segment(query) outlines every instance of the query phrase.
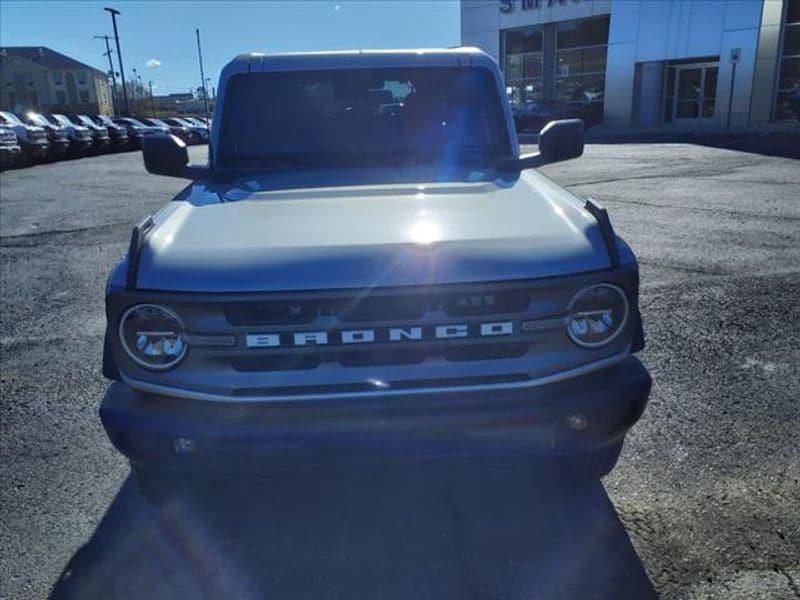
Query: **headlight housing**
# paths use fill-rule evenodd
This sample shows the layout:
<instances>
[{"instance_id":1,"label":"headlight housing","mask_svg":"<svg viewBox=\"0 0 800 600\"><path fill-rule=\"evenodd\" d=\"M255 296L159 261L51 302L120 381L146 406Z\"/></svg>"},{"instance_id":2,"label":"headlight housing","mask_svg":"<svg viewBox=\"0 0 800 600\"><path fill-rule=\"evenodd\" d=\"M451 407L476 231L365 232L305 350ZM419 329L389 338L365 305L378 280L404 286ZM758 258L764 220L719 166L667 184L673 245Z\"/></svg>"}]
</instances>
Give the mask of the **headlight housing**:
<instances>
[{"instance_id":1,"label":"headlight housing","mask_svg":"<svg viewBox=\"0 0 800 600\"><path fill-rule=\"evenodd\" d=\"M567 333L574 343L585 348L596 348L608 344L622 332L628 320L629 308L628 300L624 290L615 285L603 283L585 288L576 294L570 301L566 325Z\"/></svg>"},{"instance_id":2,"label":"headlight housing","mask_svg":"<svg viewBox=\"0 0 800 600\"><path fill-rule=\"evenodd\" d=\"M188 349L184 324L178 315L168 308L153 304L138 304L127 309L121 318L119 325L119 337L123 348L128 356L137 364L148 369L157 370L165 370L176 366L184 357Z\"/></svg>"}]
</instances>

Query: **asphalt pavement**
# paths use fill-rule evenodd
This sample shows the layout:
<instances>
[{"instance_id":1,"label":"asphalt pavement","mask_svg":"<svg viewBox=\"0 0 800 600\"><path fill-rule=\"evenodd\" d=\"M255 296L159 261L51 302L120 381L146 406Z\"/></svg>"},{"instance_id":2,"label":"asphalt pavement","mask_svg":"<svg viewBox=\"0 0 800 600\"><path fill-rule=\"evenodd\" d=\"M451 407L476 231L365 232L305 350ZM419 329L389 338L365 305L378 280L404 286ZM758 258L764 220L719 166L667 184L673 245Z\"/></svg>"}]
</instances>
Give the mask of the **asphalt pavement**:
<instances>
[{"instance_id":1,"label":"asphalt pavement","mask_svg":"<svg viewBox=\"0 0 800 600\"><path fill-rule=\"evenodd\" d=\"M639 256L647 347L641 356L655 379L649 407L629 437L616 470L599 485L561 486L539 478L526 464L447 463L302 473L226 487L155 510L141 499L125 462L108 443L96 413L106 384L100 372L104 320L103 289L108 270L125 250L132 224L168 201L186 182L144 174L139 152L41 165L0 175L0 482L0 598L79 597L464 598L650 597L654 589L664 598L800 598L800 458L798 401L800 390L800 161L780 156L694 144L590 144L583 159L544 168L544 173L582 195L596 197L608 207L613 223Z\"/></svg>"}]
</instances>

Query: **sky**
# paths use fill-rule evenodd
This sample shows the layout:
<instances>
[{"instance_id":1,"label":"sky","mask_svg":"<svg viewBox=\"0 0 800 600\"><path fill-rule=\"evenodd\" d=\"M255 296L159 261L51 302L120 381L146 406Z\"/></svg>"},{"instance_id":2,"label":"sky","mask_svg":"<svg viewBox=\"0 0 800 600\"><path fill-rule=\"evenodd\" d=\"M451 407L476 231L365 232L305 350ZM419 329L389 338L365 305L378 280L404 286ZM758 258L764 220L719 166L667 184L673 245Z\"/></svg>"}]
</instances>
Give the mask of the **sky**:
<instances>
[{"instance_id":1,"label":"sky","mask_svg":"<svg viewBox=\"0 0 800 600\"><path fill-rule=\"evenodd\" d=\"M460 43L459 0L273 0L258 2L178 1L168 2L146 1L18 1L0 0L0 46L45 46L105 71L109 70L103 39L92 39L96 35L113 35L110 15L102 9L107 5L122 11L117 20L126 78L131 78L134 67L145 84L152 80L155 95L188 91L200 86L195 27L200 29L206 75L215 87L222 67L237 54L250 51L277 52L356 48L395 48L451 46Z\"/></svg>"}]
</instances>

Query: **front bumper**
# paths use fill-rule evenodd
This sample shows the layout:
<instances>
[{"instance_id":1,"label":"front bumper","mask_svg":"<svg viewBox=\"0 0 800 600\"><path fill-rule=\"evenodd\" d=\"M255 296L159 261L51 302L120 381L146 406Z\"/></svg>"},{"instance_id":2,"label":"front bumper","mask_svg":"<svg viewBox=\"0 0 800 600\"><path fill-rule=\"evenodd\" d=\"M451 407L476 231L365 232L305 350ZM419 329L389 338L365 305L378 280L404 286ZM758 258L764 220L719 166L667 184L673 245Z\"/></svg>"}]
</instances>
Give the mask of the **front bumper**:
<instances>
[{"instance_id":1,"label":"front bumper","mask_svg":"<svg viewBox=\"0 0 800 600\"><path fill-rule=\"evenodd\" d=\"M23 153L33 158L43 158L48 155L49 143L50 142L45 141L41 142L26 143L23 147Z\"/></svg>"},{"instance_id":2,"label":"front bumper","mask_svg":"<svg viewBox=\"0 0 800 600\"><path fill-rule=\"evenodd\" d=\"M101 420L112 443L136 465L149 468L227 472L263 472L299 466L392 458L412 459L457 456L496 458L542 454L547 456L598 453L620 443L628 429L640 418L648 399L652 379L638 359L631 357L605 370L532 389L474 393L433 394L416 393L398 397L350 400L246 403L188 400L136 392L123 383L111 383L100 409ZM568 418L575 415L586 416L587 427L579 431L569 426ZM184 450L176 453L175 446L178 439Z\"/></svg>"},{"instance_id":3,"label":"front bumper","mask_svg":"<svg viewBox=\"0 0 800 600\"><path fill-rule=\"evenodd\" d=\"M18 145L2 145L0 148L0 164L7 165L12 165L16 163L21 153L21 147Z\"/></svg>"},{"instance_id":4,"label":"front bumper","mask_svg":"<svg viewBox=\"0 0 800 600\"><path fill-rule=\"evenodd\" d=\"M65 155L68 151L70 147L70 143L68 139L61 139L57 140L50 140L50 146L48 152L49 156L55 156L59 157Z\"/></svg>"},{"instance_id":5,"label":"front bumper","mask_svg":"<svg viewBox=\"0 0 800 600\"><path fill-rule=\"evenodd\" d=\"M70 150L74 152L84 152L90 150L92 147L93 143L92 139L88 138L71 138L70 141Z\"/></svg>"}]
</instances>

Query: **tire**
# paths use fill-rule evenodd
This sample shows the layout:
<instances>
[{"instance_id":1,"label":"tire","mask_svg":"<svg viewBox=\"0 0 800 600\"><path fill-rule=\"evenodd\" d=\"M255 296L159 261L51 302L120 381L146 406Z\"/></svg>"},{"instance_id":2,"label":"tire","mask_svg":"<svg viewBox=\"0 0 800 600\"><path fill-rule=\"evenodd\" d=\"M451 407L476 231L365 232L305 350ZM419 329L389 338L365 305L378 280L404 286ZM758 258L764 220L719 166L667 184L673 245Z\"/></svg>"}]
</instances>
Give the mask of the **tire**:
<instances>
[{"instance_id":1,"label":"tire","mask_svg":"<svg viewBox=\"0 0 800 600\"><path fill-rule=\"evenodd\" d=\"M609 474L616 464L624 443L620 441L612 445L590 453L585 453L555 456L555 472L557 476L575 480L598 480Z\"/></svg>"}]
</instances>

